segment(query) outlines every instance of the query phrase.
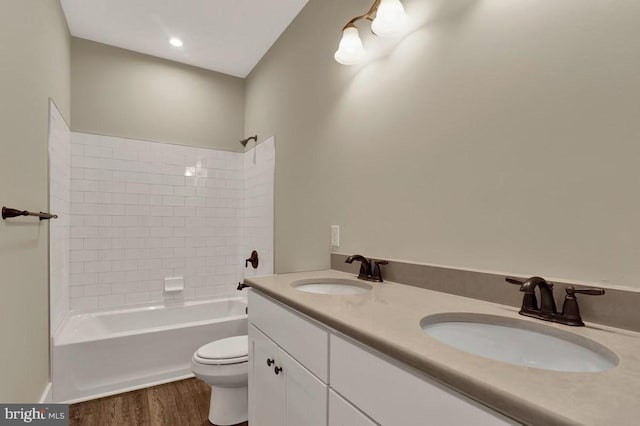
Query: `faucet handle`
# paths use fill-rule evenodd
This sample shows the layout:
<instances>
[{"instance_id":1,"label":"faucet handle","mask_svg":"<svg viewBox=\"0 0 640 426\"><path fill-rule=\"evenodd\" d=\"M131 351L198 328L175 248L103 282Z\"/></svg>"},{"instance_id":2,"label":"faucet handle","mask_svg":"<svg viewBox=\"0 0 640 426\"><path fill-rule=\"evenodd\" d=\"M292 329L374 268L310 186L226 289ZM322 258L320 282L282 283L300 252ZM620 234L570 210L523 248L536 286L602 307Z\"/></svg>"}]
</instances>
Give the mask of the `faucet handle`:
<instances>
[{"instance_id":1,"label":"faucet handle","mask_svg":"<svg viewBox=\"0 0 640 426\"><path fill-rule=\"evenodd\" d=\"M383 265L387 265L389 262L385 260L373 260L374 266L372 274L372 281L379 282L383 282L382 274L380 266Z\"/></svg>"},{"instance_id":2,"label":"faucet handle","mask_svg":"<svg viewBox=\"0 0 640 426\"><path fill-rule=\"evenodd\" d=\"M258 269L257 268L259 264L259 256L257 251L253 250L249 258L245 259L245 268L247 268L249 264L250 263L254 269Z\"/></svg>"},{"instance_id":3,"label":"faucet handle","mask_svg":"<svg viewBox=\"0 0 640 426\"><path fill-rule=\"evenodd\" d=\"M603 295L605 294L605 290L600 288L579 288L577 289L571 286L570 286L566 288L566 290L567 295L581 294L598 296L599 295Z\"/></svg>"},{"instance_id":4,"label":"faucet handle","mask_svg":"<svg viewBox=\"0 0 640 426\"><path fill-rule=\"evenodd\" d=\"M505 281L508 283L516 285L523 285L525 281L515 278L509 277L505 277Z\"/></svg>"},{"instance_id":5,"label":"faucet handle","mask_svg":"<svg viewBox=\"0 0 640 426\"><path fill-rule=\"evenodd\" d=\"M575 294L596 295L604 295L606 290L598 288L586 289L581 288L577 289L571 286L565 288L566 294L560 319L562 320L561 323L572 326L584 326Z\"/></svg>"}]
</instances>

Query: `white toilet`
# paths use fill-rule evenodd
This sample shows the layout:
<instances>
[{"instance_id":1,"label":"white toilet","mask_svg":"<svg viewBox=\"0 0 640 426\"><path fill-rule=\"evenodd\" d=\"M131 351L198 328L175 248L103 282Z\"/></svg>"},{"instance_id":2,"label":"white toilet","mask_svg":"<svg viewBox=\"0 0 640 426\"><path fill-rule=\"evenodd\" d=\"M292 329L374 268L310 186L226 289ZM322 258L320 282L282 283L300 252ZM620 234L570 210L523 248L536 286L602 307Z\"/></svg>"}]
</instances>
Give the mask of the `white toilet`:
<instances>
[{"instance_id":1,"label":"white toilet","mask_svg":"<svg viewBox=\"0 0 640 426\"><path fill-rule=\"evenodd\" d=\"M233 425L248 421L248 335L242 335L218 340L200 347L193 355L191 366L192 371L197 378L204 381L211 386L211 399L208 419L212 424L222 426Z\"/></svg>"}]
</instances>

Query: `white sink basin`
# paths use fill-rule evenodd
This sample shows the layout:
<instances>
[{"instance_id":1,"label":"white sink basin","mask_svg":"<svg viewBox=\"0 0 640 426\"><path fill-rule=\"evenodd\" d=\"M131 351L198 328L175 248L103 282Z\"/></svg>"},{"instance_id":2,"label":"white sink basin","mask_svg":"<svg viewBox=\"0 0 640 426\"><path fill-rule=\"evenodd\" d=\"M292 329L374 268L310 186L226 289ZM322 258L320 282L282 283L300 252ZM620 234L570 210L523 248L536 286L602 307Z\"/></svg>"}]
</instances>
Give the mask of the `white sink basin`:
<instances>
[{"instance_id":1,"label":"white sink basin","mask_svg":"<svg viewBox=\"0 0 640 426\"><path fill-rule=\"evenodd\" d=\"M615 367L618 363L618 358L613 352L598 343L579 335L536 323L498 316L463 313L450 313L430 316L423 318L420 325L426 334L444 343L463 351L502 362L541 369L568 372L595 372L602 371Z\"/></svg>"},{"instance_id":2,"label":"white sink basin","mask_svg":"<svg viewBox=\"0 0 640 426\"><path fill-rule=\"evenodd\" d=\"M311 279L296 281L292 285L296 290L308 293L332 295L356 295L368 293L372 288L372 286L359 281L345 279L323 278Z\"/></svg>"}]
</instances>

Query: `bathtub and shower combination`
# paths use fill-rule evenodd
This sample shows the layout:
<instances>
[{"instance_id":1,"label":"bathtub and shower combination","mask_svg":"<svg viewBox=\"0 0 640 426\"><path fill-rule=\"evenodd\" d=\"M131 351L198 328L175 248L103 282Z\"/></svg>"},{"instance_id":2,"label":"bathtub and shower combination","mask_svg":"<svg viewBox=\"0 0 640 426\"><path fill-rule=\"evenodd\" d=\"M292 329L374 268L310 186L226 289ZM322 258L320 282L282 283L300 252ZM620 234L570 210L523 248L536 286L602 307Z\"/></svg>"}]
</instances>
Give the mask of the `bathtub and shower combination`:
<instances>
[{"instance_id":1,"label":"bathtub and shower combination","mask_svg":"<svg viewBox=\"0 0 640 426\"><path fill-rule=\"evenodd\" d=\"M93 313L77 313L67 318L53 337L52 357L53 383L53 397L55 401L76 402L128 391L193 376L190 367L191 357L196 349L206 343L219 339L247 333L246 299L242 298L191 301L180 304L152 306Z\"/></svg>"},{"instance_id":2,"label":"bathtub and shower combination","mask_svg":"<svg viewBox=\"0 0 640 426\"><path fill-rule=\"evenodd\" d=\"M269 137L242 154L216 150L83 133L71 132L55 105L51 102L50 170L50 206L64 219L51 224L50 252L56 255L50 259L50 305L52 394L45 397L56 402L78 402L193 376L190 365L195 351L203 345L229 337L247 334L246 298L232 296L235 283L247 276L273 274L273 201L275 158L275 138ZM178 293L166 288L171 293L151 296L160 300L156 306L123 306L127 298L109 311L98 309L100 297L86 291L97 289L88 268L93 267L101 246L117 250L112 243L130 223L111 218L121 216L89 201L85 194L89 192L96 198L101 194L115 201L112 191L124 185L122 194L126 195L133 174L162 189L161 194L190 193L195 183L221 189L196 195L208 207L187 209L178 214L174 207L156 218L167 218L172 232L167 245L158 235L153 242L172 250L177 266L164 268L162 276L152 275L158 292L163 279L181 275L189 292ZM146 281L145 274L137 274L143 250L126 255L137 266L129 271L135 279L119 282L119 274L106 274L98 289L118 287L117 295L136 294L135 280ZM207 265L215 265L214 271L207 269L204 277L199 270L185 270L189 251L175 246L176 241L195 232L207 238L196 254ZM143 201L146 185L131 182L137 203L117 205L145 217L150 200ZM260 251L259 267L243 269L245 255L232 258L236 248ZM97 223L108 232L98 237L82 232L71 232L76 228L96 228ZM218 228L228 226L233 232L222 234L229 247L222 247L217 237ZM136 225L150 235L157 225L138 220ZM202 294L218 294L216 299L196 299L198 286L204 286ZM141 232L141 247L147 247L147 233ZM126 155L127 160L115 160L116 151ZM162 254L149 260L165 262L164 249ZM114 178L116 173L126 178L126 184ZM190 181L184 176L192 176L197 167L199 174ZM121 219L136 219L135 215L123 215ZM175 194L177 202L186 198ZM97 220L91 227L88 218ZM84 201L71 203L74 198Z\"/></svg>"}]
</instances>

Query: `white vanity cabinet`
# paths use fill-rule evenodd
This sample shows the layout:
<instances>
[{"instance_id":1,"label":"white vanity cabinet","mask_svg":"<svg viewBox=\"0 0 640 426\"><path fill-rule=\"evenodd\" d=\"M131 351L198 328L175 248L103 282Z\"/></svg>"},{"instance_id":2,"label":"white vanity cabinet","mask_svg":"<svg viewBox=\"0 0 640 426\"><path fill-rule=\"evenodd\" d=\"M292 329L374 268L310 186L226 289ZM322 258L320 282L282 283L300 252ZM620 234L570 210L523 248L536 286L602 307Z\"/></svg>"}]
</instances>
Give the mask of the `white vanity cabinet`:
<instances>
[{"instance_id":1,"label":"white vanity cabinet","mask_svg":"<svg viewBox=\"0 0 640 426\"><path fill-rule=\"evenodd\" d=\"M318 426L327 426L327 398L328 386L322 382L300 364L288 355L267 337L250 324L249 331L249 355L250 359L249 404L250 409L249 424L263 426L297 426L301 425Z\"/></svg>"},{"instance_id":2,"label":"white vanity cabinet","mask_svg":"<svg viewBox=\"0 0 640 426\"><path fill-rule=\"evenodd\" d=\"M454 425L499 426L516 424L498 413L448 388L396 361L388 359L361 345L338 335L331 335L330 378L331 387L381 425Z\"/></svg>"},{"instance_id":3,"label":"white vanity cabinet","mask_svg":"<svg viewBox=\"0 0 640 426\"><path fill-rule=\"evenodd\" d=\"M285 386L285 373L276 375L274 371L276 359L282 364L277 346L253 327L249 325L249 336L249 421L253 424L257 424L265 426L277 426L284 425L286 401ZM266 360L270 360L269 365Z\"/></svg>"},{"instance_id":4,"label":"white vanity cabinet","mask_svg":"<svg viewBox=\"0 0 640 426\"><path fill-rule=\"evenodd\" d=\"M329 426L376 426L376 424L333 390L329 390Z\"/></svg>"},{"instance_id":5,"label":"white vanity cabinet","mask_svg":"<svg viewBox=\"0 0 640 426\"><path fill-rule=\"evenodd\" d=\"M284 307L252 291L249 297L249 423L253 426L327 426L328 386L328 347L329 335L327 330Z\"/></svg>"},{"instance_id":6,"label":"white vanity cabinet","mask_svg":"<svg viewBox=\"0 0 640 426\"><path fill-rule=\"evenodd\" d=\"M254 426L389 426L458 425L499 426L517 424L498 413L436 382L427 376L381 354L280 303L252 290L249 294L249 425Z\"/></svg>"}]
</instances>

